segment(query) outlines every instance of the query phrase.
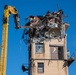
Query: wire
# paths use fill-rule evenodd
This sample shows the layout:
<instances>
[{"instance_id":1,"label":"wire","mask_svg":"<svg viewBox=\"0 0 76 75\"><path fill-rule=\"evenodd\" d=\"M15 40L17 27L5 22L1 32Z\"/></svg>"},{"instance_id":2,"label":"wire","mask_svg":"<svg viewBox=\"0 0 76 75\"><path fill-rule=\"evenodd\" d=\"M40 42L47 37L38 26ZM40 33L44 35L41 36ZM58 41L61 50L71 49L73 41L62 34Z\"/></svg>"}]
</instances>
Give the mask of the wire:
<instances>
[{"instance_id":1,"label":"wire","mask_svg":"<svg viewBox=\"0 0 76 75\"><path fill-rule=\"evenodd\" d=\"M61 9L59 7L58 0L56 0L57 5L55 6L57 6L57 10Z\"/></svg>"}]
</instances>

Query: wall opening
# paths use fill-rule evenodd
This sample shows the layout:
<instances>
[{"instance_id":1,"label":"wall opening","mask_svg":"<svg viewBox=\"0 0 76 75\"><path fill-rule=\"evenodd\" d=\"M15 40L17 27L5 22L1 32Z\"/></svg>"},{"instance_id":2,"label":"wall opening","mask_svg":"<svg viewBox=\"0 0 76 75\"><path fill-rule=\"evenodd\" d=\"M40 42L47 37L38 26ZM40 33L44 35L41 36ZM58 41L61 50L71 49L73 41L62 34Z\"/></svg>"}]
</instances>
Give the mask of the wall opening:
<instances>
[{"instance_id":1,"label":"wall opening","mask_svg":"<svg viewBox=\"0 0 76 75\"><path fill-rule=\"evenodd\" d=\"M57 59L61 60L64 59L63 51L63 47L61 46L56 47L58 46L54 47L51 47L50 51L51 55L51 59Z\"/></svg>"},{"instance_id":2,"label":"wall opening","mask_svg":"<svg viewBox=\"0 0 76 75\"><path fill-rule=\"evenodd\" d=\"M36 52L37 53L43 53L44 52L43 43L37 43L35 44Z\"/></svg>"},{"instance_id":3,"label":"wall opening","mask_svg":"<svg viewBox=\"0 0 76 75\"><path fill-rule=\"evenodd\" d=\"M38 72L39 73L44 73L44 63L40 62L38 62L38 70L37 68Z\"/></svg>"}]
</instances>

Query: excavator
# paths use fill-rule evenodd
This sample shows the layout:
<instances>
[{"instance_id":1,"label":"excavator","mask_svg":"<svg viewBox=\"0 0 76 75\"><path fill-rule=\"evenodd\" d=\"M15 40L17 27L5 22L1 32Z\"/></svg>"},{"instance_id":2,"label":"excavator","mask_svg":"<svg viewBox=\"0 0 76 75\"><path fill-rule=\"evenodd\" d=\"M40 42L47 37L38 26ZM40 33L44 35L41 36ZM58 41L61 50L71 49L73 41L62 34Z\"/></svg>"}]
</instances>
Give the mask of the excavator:
<instances>
[{"instance_id":1,"label":"excavator","mask_svg":"<svg viewBox=\"0 0 76 75\"><path fill-rule=\"evenodd\" d=\"M0 75L6 75L6 67L7 57L7 53L8 39L8 27L9 23L8 25L9 19L9 17L12 13L14 17L15 27L17 29L19 29L19 15L15 7L9 6L10 5L5 5L4 8L3 20L1 21L3 21L2 28L2 44L1 49L0 62Z\"/></svg>"},{"instance_id":2,"label":"excavator","mask_svg":"<svg viewBox=\"0 0 76 75\"><path fill-rule=\"evenodd\" d=\"M12 13L14 17L15 27L16 29L25 28L33 28L36 26L19 26L19 21L20 23L18 11L17 12L16 8L8 5L5 5L4 8L3 20L1 21L3 21L2 24L2 45L0 47L0 75L6 75L6 71L7 57L7 52L8 48L7 50L8 44L8 29L9 23L8 25L9 21L9 17ZM22 69L24 67L23 65ZM27 69L26 68L26 70L27 70Z\"/></svg>"}]
</instances>

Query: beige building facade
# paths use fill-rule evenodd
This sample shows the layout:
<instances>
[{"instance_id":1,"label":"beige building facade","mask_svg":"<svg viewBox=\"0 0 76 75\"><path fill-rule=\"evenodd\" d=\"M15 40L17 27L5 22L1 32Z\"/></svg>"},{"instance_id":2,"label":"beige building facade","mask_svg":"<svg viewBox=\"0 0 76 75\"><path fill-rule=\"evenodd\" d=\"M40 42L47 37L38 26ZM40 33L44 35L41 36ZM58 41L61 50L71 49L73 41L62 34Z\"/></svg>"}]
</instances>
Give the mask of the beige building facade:
<instances>
[{"instance_id":1,"label":"beige building facade","mask_svg":"<svg viewBox=\"0 0 76 75\"><path fill-rule=\"evenodd\" d=\"M31 55L31 60L30 58L31 62L30 73L32 75L68 75L68 62L66 61L67 59L67 49L66 38L66 34L65 37L61 39L59 38L58 38L60 34L59 35L60 31L58 33L58 28L57 31L55 34L56 35L58 35L58 37L50 39L51 40L45 40L41 42L37 42L39 43L35 42L31 43L30 47ZM56 29L54 29L51 33L53 33L54 30L56 31Z\"/></svg>"},{"instance_id":2,"label":"beige building facade","mask_svg":"<svg viewBox=\"0 0 76 75\"><path fill-rule=\"evenodd\" d=\"M31 19L33 19L37 17L38 18L42 17L44 19L41 19L36 22L36 20L31 22L36 23L34 22L38 23L34 25L30 22L31 23L33 28L30 28L28 33L28 31L25 33L28 34L29 38L28 41L29 45L28 43L29 60L29 66L27 70L23 65L23 69L22 67L23 71L29 70L28 71L29 75L68 75L68 68L70 65L74 60L75 59L70 58L70 55L68 50L67 49L67 38L66 31L69 25L69 24L62 22L62 14L63 16L62 10L60 10L56 13L51 14L50 12L46 12L48 13L44 16L36 17L38 16L33 17L35 16L30 16ZM55 21L52 20L54 19Z\"/></svg>"}]
</instances>

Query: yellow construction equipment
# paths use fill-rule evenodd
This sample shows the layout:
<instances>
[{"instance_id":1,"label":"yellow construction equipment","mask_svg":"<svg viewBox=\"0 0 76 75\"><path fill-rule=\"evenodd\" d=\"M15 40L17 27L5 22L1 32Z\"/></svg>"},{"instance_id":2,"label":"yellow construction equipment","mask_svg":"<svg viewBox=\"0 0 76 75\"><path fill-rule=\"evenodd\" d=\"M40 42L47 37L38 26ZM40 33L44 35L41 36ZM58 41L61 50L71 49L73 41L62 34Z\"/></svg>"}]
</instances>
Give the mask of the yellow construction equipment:
<instances>
[{"instance_id":1,"label":"yellow construction equipment","mask_svg":"<svg viewBox=\"0 0 76 75\"><path fill-rule=\"evenodd\" d=\"M0 57L1 55L0 60L0 75L6 75L6 66L7 58L7 54L8 40L8 26L9 24L8 23L10 14L13 14L14 15L14 19L16 26L15 28L18 29L19 27L19 16L17 10L16 11L15 7L10 6L6 5L5 4L4 9L3 19L3 23L2 28L3 26L2 31L2 44L1 49L1 53Z\"/></svg>"}]
</instances>

